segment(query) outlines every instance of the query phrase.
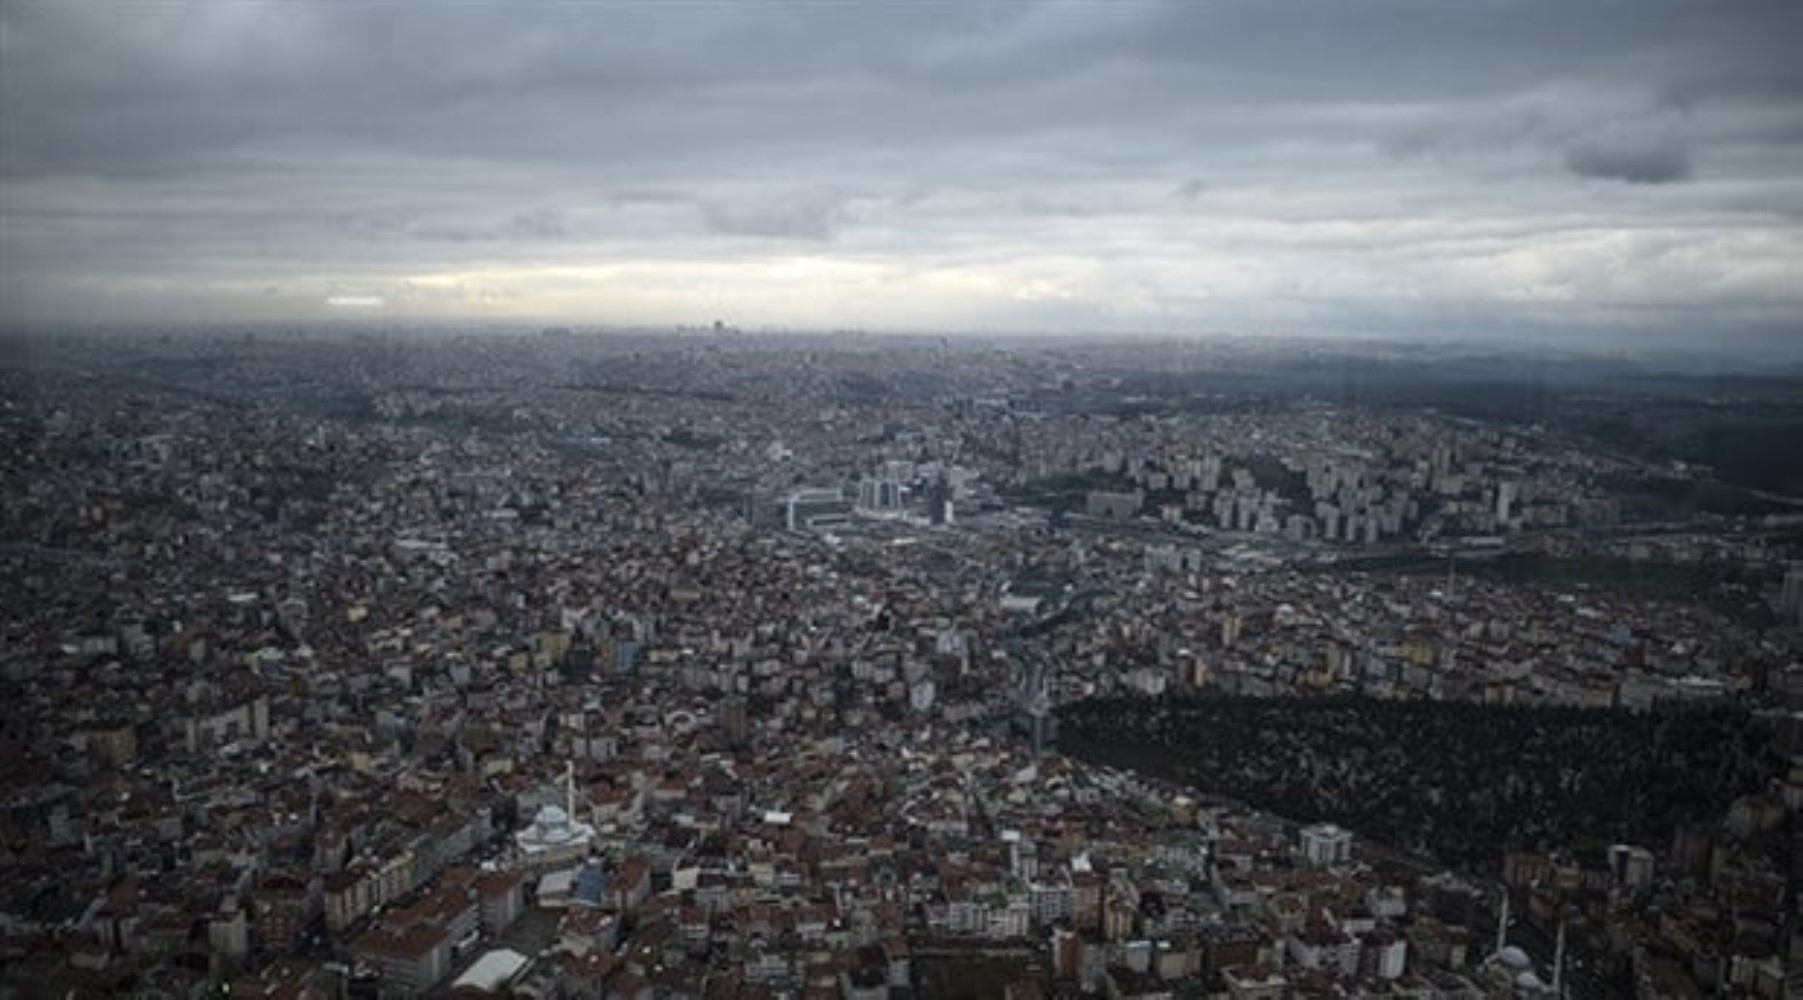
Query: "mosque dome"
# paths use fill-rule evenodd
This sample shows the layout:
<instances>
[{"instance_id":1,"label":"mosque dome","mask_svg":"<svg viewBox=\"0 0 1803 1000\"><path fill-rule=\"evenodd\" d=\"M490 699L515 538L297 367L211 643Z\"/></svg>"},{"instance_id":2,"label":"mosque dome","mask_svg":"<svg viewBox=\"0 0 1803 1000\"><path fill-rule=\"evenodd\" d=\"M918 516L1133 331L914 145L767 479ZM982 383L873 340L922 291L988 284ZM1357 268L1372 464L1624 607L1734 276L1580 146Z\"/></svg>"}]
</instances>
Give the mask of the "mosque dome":
<instances>
[{"instance_id":1,"label":"mosque dome","mask_svg":"<svg viewBox=\"0 0 1803 1000\"><path fill-rule=\"evenodd\" d=\"M534 838L542 842L559 842L568 840L574 835L568 815L565 810L555 805L546 804L537 812L533 825Z\"/></svg>"}]
</instances>

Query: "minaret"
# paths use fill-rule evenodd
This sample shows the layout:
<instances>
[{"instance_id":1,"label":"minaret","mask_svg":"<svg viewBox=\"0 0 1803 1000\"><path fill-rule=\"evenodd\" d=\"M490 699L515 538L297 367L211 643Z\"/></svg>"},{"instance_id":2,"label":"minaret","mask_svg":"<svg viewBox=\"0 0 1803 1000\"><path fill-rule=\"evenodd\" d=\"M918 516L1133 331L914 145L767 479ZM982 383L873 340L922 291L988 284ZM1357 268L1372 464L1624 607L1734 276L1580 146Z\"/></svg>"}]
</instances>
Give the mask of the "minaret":
<instances>
[{"instance_id":1,"label":"minaret","mask_svg":"<svg viewBox=\"0 0 1803 1000\"><path fill-rule=\"evenodd\" d=\"M1033 757L1036 762L1043 756L1050 705L1047 680L1043 663L1035 661L1024 666L1020 695L1023 708L1028 717Z\"/></svg>"},{"instance_id":2,"label":"minaret","mask_svg":"<svg viewBox=\"0 0 1803 1000\"><path fill-rule=\"evenodd\" d=\"M1566 922L1561 918L1557 931L1552 971L1551 988L1554 997L1563 997L1562 978L1566 940Z\"/></svg>"},{"instance_id":3,"label":"minaret","mask_svg":"<svg viewBox=\"0 0 1803 1000\"><path fill-rule=\"evenodd\" d=\"M565 778L566 790L566 816L572 823L576 820L576 801L573 768L573 760L566 762L566 774Z\"/></svg>"}]
</instances>

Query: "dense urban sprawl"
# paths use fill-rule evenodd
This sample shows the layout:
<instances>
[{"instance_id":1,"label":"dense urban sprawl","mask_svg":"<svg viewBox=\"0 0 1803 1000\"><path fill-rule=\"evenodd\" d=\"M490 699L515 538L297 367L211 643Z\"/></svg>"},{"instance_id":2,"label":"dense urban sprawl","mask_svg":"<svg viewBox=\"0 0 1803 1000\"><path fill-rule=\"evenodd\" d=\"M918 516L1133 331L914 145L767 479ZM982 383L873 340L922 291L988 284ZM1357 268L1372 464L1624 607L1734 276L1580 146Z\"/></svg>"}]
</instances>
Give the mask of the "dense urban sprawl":
<instances>
[{"instance_id":1,"label":"dense urban sprawl","mask_svg":"<svg viewBox=\"0 0 1803 1000\"><path fill-rule=\"evenodd\" d=\"M737 337L617 338L554 330L534 337L169 339L40 347L0 376L0 661L12 705L0 737L0 994L177 996L512 995L587 997L1489 996L1522 993L1781 996L1803 949L1798 903L1803 770L1777 763L1724 809L1637 843L1438 849L1439 827L1403 828L1444 811L1397 798L1372 828L1291 822L1241 784L1175 783L1065 757L1056 744L1059 706L1156 704L1180 693L1312 699L1357 718L1367 698L1660 713L1756 712L1774 741L1742 759L1775 763L1798 748L1800 571L1789 567L1786 516L1638 516L1618 485L1707 479L1566 439L1557 428L1312 400L1250 406L1226 396L1166 406L1123 396L1123 373L1241 363L1235 353ZM1474 568L1518 557L1699 570L1712 593L1636 593L1574 580L1526 586ZM1338 772L1329 739L1233 763L1284 768L1348 795L1381 776ZM1628 746L1603 761L1569 758L1568 792L1598 788ZM1472 808L1536 807L1505 787Z\"/></svg>"}]
</instances>

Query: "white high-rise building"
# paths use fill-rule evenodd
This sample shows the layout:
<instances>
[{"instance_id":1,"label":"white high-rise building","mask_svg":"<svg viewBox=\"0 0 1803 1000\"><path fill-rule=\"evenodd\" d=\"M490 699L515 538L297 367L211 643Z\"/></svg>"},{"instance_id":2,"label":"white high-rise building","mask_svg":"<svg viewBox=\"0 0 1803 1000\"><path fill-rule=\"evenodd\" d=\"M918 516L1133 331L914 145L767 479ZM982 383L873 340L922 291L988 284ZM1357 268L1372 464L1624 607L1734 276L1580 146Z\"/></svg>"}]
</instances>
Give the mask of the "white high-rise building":
<instances>
[{"instance_id":1,"label":"white high-rise building","mask_svg":"<svg viewBox=\"0 0 1803 1000\"><path fill-rule=\"evenodd\" d=\"M1793 563L1789 566L1783 581L1780 604L1783 615L1796 622L1803 623L1803 563Z\"/></svg>"},{"instance_id":2,"label":"white high-rise building","mask_svg":"<svg viewBox=\"0 0 1803 1000\"><path fill-rule=\"evenodd\" d=\"M892 513L901 510L902 489L898 481L886 478L867 478L859 481L858 486L857 509L865 513Z\"/></svg>"},{"instance_id":3,"label":"white high-rise building","mask_svg":"<svg viewBox=\"0 0 1803 1000\"><path fill-rule=\"evenodd\" d=\"M1331 867L1348 862L1351 857L1352 833L1331 823L1320 823L1305 827L1301 832L1301 847L1305 862L1314 867Z\"/></svg>"},{"instance_id":4,"label":"white high-rise building","mask_svg":"<svg viewBox=\"0 0 1803 1000\"><path fill-rule=\"evenodd\" d=\"M1505 528L1509 525L1513 511L1512 507L1517 498L1519 488L1518 484L1512 481L1503 481L1498 484L1497 488L1495 506L1495 518L1498 528Z\"/></svg>"}]
</instances>

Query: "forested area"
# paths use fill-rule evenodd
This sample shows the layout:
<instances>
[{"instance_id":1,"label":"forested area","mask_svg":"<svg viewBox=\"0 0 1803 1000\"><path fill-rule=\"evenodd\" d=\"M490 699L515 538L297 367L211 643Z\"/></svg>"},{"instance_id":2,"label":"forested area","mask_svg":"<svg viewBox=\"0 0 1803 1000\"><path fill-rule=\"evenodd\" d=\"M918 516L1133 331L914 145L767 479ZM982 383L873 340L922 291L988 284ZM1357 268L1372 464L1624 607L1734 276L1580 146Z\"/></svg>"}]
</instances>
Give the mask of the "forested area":
<instances>
[{"instance_id":1,"label":"forested area","mask_svg":"<svg viewBox=\"0 0 1803 1000\"><path fill-rule=\"evenodd\" d=\"M1099 763L1129 767L1303 821L1331 820L1382 842L1472 870L1491 871L1505 849L1583 848L1625 840L1662 850L1682 822L1718 817L1735 797L1760 789L1783 767L1765 732L1745 710L1723 707L1645 714L1561 707L1513 707L1336 696L1321 698L1092 698L1059 709L1059 742L1066 752Z\"/></svg>"}]
</instances>

